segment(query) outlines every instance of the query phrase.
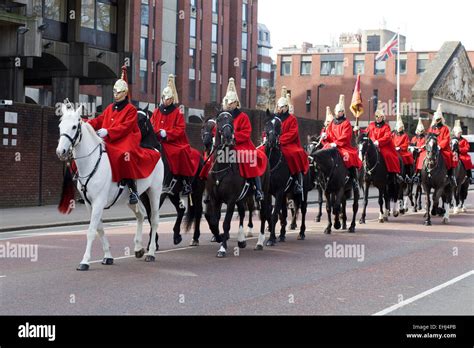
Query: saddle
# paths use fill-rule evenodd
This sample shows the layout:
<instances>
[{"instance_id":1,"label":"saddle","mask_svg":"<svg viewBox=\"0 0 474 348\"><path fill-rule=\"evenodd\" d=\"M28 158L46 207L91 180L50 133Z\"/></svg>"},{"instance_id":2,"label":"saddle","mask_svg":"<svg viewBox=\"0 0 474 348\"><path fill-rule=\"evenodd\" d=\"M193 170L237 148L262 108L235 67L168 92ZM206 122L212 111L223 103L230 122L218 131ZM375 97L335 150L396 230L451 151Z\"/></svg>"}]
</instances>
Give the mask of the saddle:
<instances>
[{"instance_id":1,"label":"saddle","mask_svg":"<svg viewBox=\"0 0 474 348\"><path fill-rule=\"evenodd\" d=\"M147 116L140 113L138 113L138 124L142 137L140 144L141 147L143 148L155 150L160 150L160 146L161 147L150 120Z\"/></svg>"}]
</instances>

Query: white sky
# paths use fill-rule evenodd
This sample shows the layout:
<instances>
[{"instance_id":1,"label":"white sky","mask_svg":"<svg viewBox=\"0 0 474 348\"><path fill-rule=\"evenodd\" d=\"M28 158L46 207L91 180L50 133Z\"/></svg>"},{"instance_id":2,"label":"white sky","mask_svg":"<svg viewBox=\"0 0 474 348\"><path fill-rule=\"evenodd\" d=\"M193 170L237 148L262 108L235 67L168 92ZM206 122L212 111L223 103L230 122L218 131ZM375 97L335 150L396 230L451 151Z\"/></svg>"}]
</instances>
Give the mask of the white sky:
<instances>
[{"instance_id":1,"label":"white sky","mask_svg":"<svg viewBox=\"0 0 474 348\"><path fill-rule=\"evenodd\" d=\"M296 44L300 48L303 41L315 44L331 44L333 40L338 41L339 34L345 32L356 32L360 29L381 29L385 20L385 29L396 31L399 26L401 34L407 37L406 50L438 50L445 41L461 41L467 50L474 50L474 1L470 0L320 0L259 0L258 21L266 25L270 31L273 49L272 56L275 60L277 51L283 47Z\"/></svg>"}]
</instances>

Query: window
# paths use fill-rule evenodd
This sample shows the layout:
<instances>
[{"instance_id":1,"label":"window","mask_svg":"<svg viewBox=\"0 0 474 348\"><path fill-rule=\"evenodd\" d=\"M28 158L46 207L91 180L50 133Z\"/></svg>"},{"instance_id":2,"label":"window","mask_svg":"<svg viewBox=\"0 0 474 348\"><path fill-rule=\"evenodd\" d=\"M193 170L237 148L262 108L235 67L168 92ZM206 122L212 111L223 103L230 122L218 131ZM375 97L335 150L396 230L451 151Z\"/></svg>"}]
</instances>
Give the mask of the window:
<instances>
[{"instance_id":1,"label":"window","mask_svg":"<svg viewBox=\"0 0 474 348\"><path fill-rule=\"evenodd\" d=\"M242 20L243 22L247 22L248 21L247 4L243 3L242 6Z\"/></svg>"},{"instance_id":2,"label":"window","mask_svg":"<svg viewBox=\"0 0 474 348\"><path fill-rule=\"evenodd\" d=\"M195 69L196 67L196 49L191 48L189 51L190 61L190 69Z\"/></svg>"},{"instance_id":3,"label":"window","mask_svg":"<svg viewBox=\"0 0 474 348\"><path fill-rule=\"evenodd\" d=\"M242 32L242 50L247 50L248 44L248 33L244 32Z\"/></svg>"},{"instance_id":4,"label":"window","mask_svg":"<svg viewBox=\"0 0 474 348\"><path fill-rule=\"evenodd\" d=\"M65 23L66 21L66 11L67 9L66 0L38 0L33 2L35 3L34 8L35 13L39 16L43 16L44 18ZM43 12L41 12L41 2L45 3L43 4Z\"/></svg>"},{"instance_id":5,"label":"window","mask_svg":"<svg viewBox=\"0 0 474 348\"><path fill-rule=\"evenodd\" d=\"M218 13L218 0L212 0L212 12L214 13Z\"/></svg>"},{"instance_id":6,"label":"window","mask_svg":"<svg viewBox=\"0 0 474 348\"><path fill-rule=\"evenodd\" d=\"M311 112L311 90L307 90L306 103L305 101L306 107L306 111L307 113Z\"/></svg>"},{"instance_id":7,"label":"window","mask_svg":"<svg viewBox=\"0 0 474 348\"><path fill-rule=\"evenodd\" d=\"M378 99L378 89L374 89L373 92L373 111L374 113L377 109Z\"/></svg>"},{"instance_id":8,"label":"window","mask_svg":"<svg viewBox=\"0 0 474 348\"><path fill-rule=\"evenodd\" d=\"M217 73L218 56L215 53L211 55L211 73Z\"/></svg>"},{"instance_id":9,"label":"window","mask_svg":"<svg viewBox=\"0 0 474 348\"><path fill-rule=\"evenodd\" d=\"M113 3L99 0L82 0L81 15L81 26L87 28L112 33L116 33L116 29L117 11L116 7Z\"/></svg>"},{"instance_id":10,"label":"window","mask_svg":"<svg viewBox=\"0 0 474 348\"><path fill-rule=\"evenodd\" d=\"M149 5L145 4L142 4L141 7L141 24L144 25L149 25Z\"/></svg>"},{"instance_id":11,"label":"window","mask_svg":"<svg viewBox=\"0 0 474 348\"><path fill-rule=\"evenodd\" d=\"M191 100L195 100L196 98L196 81L194 80L189 80L189 99Z\"/></svg>"},{"instance_id":12,"label":"window","mask_svg":"<svg viewBox=\"0 0 474 348\"><path fill-rule=\"evenodd\" d=\"M271 64L265 63L259 63L258 66L258 70L262 72L271 73Z\"/></svg>"},{"instance_id":13,"label":"window","mask_svg":"<svg viewBox=\"0 0 474 348\"><path fill-rule=\"evenodd\" d=\"M367 36L367 51L380 51L380 36L376 35L371 35L373 36Z\"/></svg>"},{"instance_id":14,"label":"window","mask_svg":"<svg viewBox=\"0 0 474 348\"><path fill-rule=\"evenodd\" d=\"M258 54L262 56L270 56L270 50L266 47L259 47L258 50Z\"/></svg>"},{"instance_id":15,"label":"window","mask_svg":"<svg viewBox=\"0 0 474 348\"><path fill-rule=\"evenodd\" d=\"M215 83L211 83L211 102L217 102L217 84Z\"/></svg>"},{"instance_id":16,"label":"window","mask_svg":"<svg viewBox=\"0 0 474 348\"><path fill-rule=\"evenodd\" d=\"M265 88L270 86L270 81L267 79L258 79L257 82L257 86L260 87Z\"/></svg>"},{"instance_id":17,"label":"window","mask_svg":"<svg viewBox=\"0 0 474 348\"><path fill-rule=\"evenodd\" d=\"M326 75L332 76L343 75L343 66L344 62L342 61L321 61L321 75L324 76L328 76Z\"/></svg>"},{"instance_id":18,"label":"window","mask_svg":"<svg viewBox=\"0 0 474 348\"><path fill-rule=\"evenodd\" d=\"M196 36L196 19L195 17L191 17L190 20L190 37L195 38Z\"/></svg>"},{"instance_id":19,"label":"window","mask_svg":"<svg viewBox=\"0 0 474 348\"><path fill-rule=\"evenodd\" d=\"M292 57L282 57L281 68L280 76L290 76L292 73Z\"/></svg>"},{"instance_id":20,"label":"window","mask_svg":"<svg viewBox=\"0 0 474 348\"><path fill-rule=\"evenodd\" d=\"M423 73L426 69L427 65L429 61L429 57L428 53L419 53L417 57L417 74L419 74Z\"/></svg>"},{"instance_id":21,"label":"window","mask_svg":"<svg viewBox=\"0 0 474 348\"><path fill-rule=\"evenodd\" d=\"M213 43L217 43L218 41L218 28L217 24L214 24L213 22L212 27L212 41Z\"/></svg>"},{"instance_id":22,"label":"window","mask_svg":"<svg viewBox=\"0 0 474 348\"><path fill-rule=\"evenodd\" d=\"M140 58L143 59L147 59L148 55L148 39L146 38L141 37L140 40Z\"/></svg>"},{"instance_id":23,"label":"window","mask_svg":"<svg viewBox=\"0 0 474 348\"><path fill-rule=\"evenodd\" d=\"M146 70L140 70L140 82L141 82L140 86L140 90L142 93L146 93L147 91L148 75Z\"/></svg>"},{"instance_id":24,"label":"window","mask_svg":"<svg viewBox=\"0 0 474 348\"><path fill-rule=\"evenodd\" d=\"M365 70L365 55L354 55L354 65L353 74L355 75L360 74L364 74Z\"/></svg>"},{"instance_id":25,"label":"window","mask_svg":"<svg viewBox=\"0 0 474 348\"><path fill-rule=\"evenodd\" d=\"M385 74L386 62L387 61L375 61L374 70L374 74L377 75L383 75Z\"/></svg>"},{"instance_id":26,"label":"window","mask_svg":"<svg viewBox=\"0 0 474 348\"><path fill-rule=\"evenodd\" d=\"M241 75L242 79L246 79L247 77L247 61L243 60L241 63Z\"/></svg>"},{"instance_id":27,"label":"window","mask_svg":"<svg viewBox=\"0 0 474 348\"><path fill-rule=\"evenodd\" d=\"M300 75L304 76L305 75L311 75L312 69L312 57L310 56L306 56L308 57L302 57L301 65L300 70Z\"/></svg>"},{"instance_id":28,"label":"window","mask_svg":"<svg viewBox=\"0 0 474 348\"><path fill-rule=\"evenodd\" d=\"M400 54L400 74L406 74L407 72L407 55L405 54ZM397 75L398 69L398 59L395 59L395 72Z\"/></svg>"}]
</instances>

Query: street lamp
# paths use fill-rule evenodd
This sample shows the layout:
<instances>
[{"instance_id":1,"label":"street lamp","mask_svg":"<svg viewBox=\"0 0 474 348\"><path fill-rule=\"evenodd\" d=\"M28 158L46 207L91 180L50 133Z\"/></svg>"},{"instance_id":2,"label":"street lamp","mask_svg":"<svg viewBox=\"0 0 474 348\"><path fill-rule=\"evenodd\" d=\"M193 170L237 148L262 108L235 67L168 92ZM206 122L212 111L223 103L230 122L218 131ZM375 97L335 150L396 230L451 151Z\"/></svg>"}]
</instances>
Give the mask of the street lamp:
<instances>
[{"instance_id":1,"label":"street lamp","mask_svg":"<svg viewBox=\"0 0 474 348\"><path fill-rule=\"evenodd\" d=\"M319 108L320 92L320 88L324 88L326 85L322 83L317 86L317 120L319 120Z\"/></svg>"},{"instance_id":2,"label":"street lamp","mask_svg":"<svg viewBox=\"0 0 474 348\"><path fill-rule=\"evenodd\" d=\"M26 27L18 27L17 30L16 50L15 55L16 53L16 56L13 61L14 75L12 98L15 101L17 101L17 90L16 92L17 86L17 82L16 84L17 78L17 68L16 59L19 58L20 53L19 52L19 46L20 34L21 36L25 34L30 30Z\"/></svg>"},{"instance_id":3,"label":"street lamp","mask_svg":"<svg viewBox=\"0 0 474 348\"><path fill-rule=\"evenodd\" d=\"M249 91L248 106L250 110L251 108L251 100L252 78L252 70L254 70L258 68L258 65L255 65L250 68L249 79Z\"/></svg>"},{"instance_id":4,"label":"street lamp","mask_svg":"<svg viewBox=\"0 0 474 348\"><path fill-rule=\"evenodd\" d=\"M158 68L162 66L167 63L164 61L160 60L156 62L155 71L155 108L157 108L157 101L159 92L158 91Z\"/></svg>"}]
</instances>

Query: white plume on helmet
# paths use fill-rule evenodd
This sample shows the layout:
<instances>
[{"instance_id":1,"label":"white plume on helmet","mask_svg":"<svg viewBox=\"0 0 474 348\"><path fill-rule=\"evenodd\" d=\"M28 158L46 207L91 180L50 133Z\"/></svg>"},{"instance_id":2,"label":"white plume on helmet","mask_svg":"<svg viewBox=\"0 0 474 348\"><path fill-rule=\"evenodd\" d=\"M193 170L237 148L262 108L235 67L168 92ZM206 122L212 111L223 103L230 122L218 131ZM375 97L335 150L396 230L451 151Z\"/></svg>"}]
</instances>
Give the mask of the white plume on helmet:
<instances>
[{"instance_id":1,"label":"white plume on helmet","mask_svg":"<svg viewBox=\"0 0 474 348\"><path fill-rule=\"evenodd\" d=\"M442 109L442 105L443 104L439 103L436 112L434 114L432 124L430 125L434 126L437 122L440 118L441 119L443 124L445 124L445 120L443 116Z\"/></svg>"},{"instance_id":2,"label":"white plume on helmet","mask_svg":"<svg viewBox=\"0 0 474 348\"><path fill-rule=\"evenodd\" d=\"M179 103L179 99L175 83L175 76L171 74L170 74L168 78L167 88L166 86L164 90L163 89L162 96L163 100L165 100L173 98L174 103L177 104Z\"/></svg>"},{"instance_id":3,"label":"white plume on helmet","mask_svg":"<svg viewBox=\"0 0 474 348\"><path fill-rule=\"evenodd\" d=\"M331 109L328 105L326 108L326 118L324 124L325 128L326 127L333 121L334 117L334 116L331 111Z\"/></svg>"},{"instance_id":4,"label":"white plume on helmet","mask_svg":"<svg viewBox=\"0 0 474 348\"><path fill-rule=\"evenodd\" d=\"M335 106L335 110L334 111L336 115L340 112L345 112L345 97L344 95L340 95L338 104Z\"/></svg>"},{"instance_id":5,"label":"white plume on helmet","mask_svg":"<svg viewBox=\"0 0 474 348\"><path fill-rule=\"evenodd\" d=\"M237 108L240 108L240 103L235 84L235 82L234 78L230 78L229 81L226 94L224 98L223 103L225 108L230 104L236 102L237 102Z\"/></svg>"},{"instance_id":6,"label":"white plume on helmet","mask_svg":"<svg viewBox=\"0 0 474 348\"><path fill-rule=\"evenodd\" d=\"M425 131L425 129L422 121L420 117L418 120L418 122L415 133L418 135L423 134Z\"/></svg>"},{"instance_id":7,"label":"white plume on helmet","mask_svg":"<svg viewBox=\"0 0 474 348\"><path fill-rule=\"evenodd\" d=\"M378 101L377 108L375 115L376 117L381 116L383 119L384 120L386 119L386 115L383 109L383 105L382 101Z\"/></svg>"},{"instance_id":8,"label":"white plume on helmet","mask_svg":"<svg viewBox=\"0 0 474 348\"><path fill-rule=\"evenodd\" d=\"M462 132L463 132L461 125L461 121L456 119L455 124L452 131L455 136L457 136L460 132L462 136Z\"/></svg>"}]
</instances>

